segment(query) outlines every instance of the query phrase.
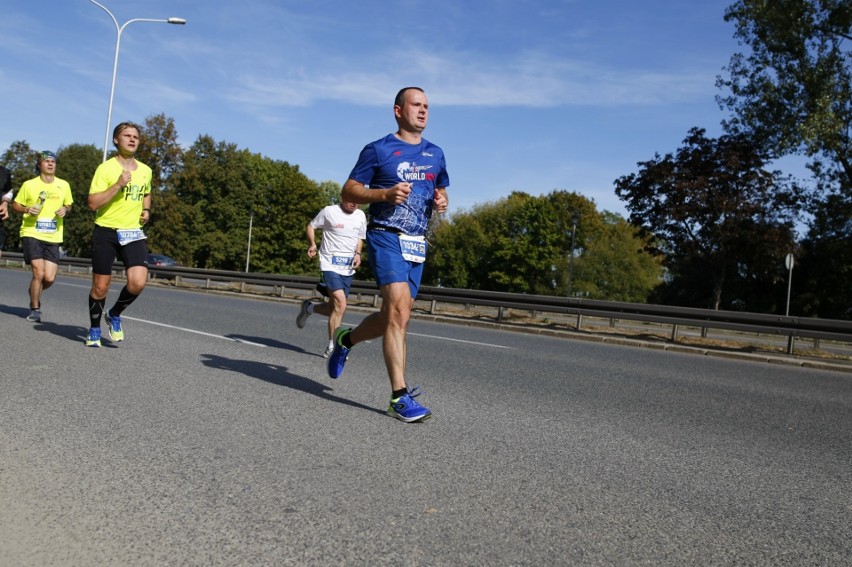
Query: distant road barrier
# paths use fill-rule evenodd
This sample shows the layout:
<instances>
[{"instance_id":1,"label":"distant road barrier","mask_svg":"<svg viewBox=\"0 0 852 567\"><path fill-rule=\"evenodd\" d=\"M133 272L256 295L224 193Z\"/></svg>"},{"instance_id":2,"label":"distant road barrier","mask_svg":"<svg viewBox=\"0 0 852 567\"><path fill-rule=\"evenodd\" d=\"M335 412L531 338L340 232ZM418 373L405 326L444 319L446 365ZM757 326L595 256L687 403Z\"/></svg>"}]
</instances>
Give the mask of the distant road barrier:
<instances>
[{"instance_id":1,"label":"distant road barrier","mask_svg":"<svg viewBox=\"0 0 852 567\"><path fill-rule=\"evenodd\" d=\"M750 333L771 334L788 337L788 353L792 354L795 340L799 338L832 340L852 344L852 321L835 320L678 307L593 300L563 297L422 286L417 300L431 302L430 313L437 313L439 303L461 304L497 308L499 321L506 310L513 309L534 312L565 314L577 316L576 329L582 328L583 316L671 325L670 341L676 341L680 327L698 327L706 337L706 329L723 329ZM215 282L239 285L239 291L247 292L247 286L270 287L273 294L284 295L286 289L305 291L314 289L318 278L314 276L297 276L201 269L176 266L168 267L152 267L148 268L150 277L162 277L173 279L178 287L185 280L202 281L208 289ZM372 297L374 307L378 305L380 293L374 282L352 281L351 293ZM91 261L87 259L64 257L59 262L70 271L91 271ZM22 265L23 259L20 253L4 253L0 263ZM123 266L116 264L116 271L123 276Z\"/></svg>"}]
</instances>

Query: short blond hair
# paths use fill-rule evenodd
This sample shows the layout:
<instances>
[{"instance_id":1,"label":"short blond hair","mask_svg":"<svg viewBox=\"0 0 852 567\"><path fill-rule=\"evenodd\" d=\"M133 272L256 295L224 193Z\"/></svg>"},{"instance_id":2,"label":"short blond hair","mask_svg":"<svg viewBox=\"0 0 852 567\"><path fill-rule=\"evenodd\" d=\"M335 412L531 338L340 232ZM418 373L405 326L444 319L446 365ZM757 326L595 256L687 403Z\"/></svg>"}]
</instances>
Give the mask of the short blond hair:
<instances>
[{"instance_id":1,"label":"short blond hair","mask_svg":"<svg viewBox=\"0 0 852 567\"><path fill-rule=\"evenodd\" d=\"M118 137L120 133L129 128L133 128L137 130L137 132L141 139L142 131L141 127L137 124L129 121L125 121L120 123L114 128L113 135L114 146L118 149L118 145L115 141Z\"/></svg>"}]
</instances>

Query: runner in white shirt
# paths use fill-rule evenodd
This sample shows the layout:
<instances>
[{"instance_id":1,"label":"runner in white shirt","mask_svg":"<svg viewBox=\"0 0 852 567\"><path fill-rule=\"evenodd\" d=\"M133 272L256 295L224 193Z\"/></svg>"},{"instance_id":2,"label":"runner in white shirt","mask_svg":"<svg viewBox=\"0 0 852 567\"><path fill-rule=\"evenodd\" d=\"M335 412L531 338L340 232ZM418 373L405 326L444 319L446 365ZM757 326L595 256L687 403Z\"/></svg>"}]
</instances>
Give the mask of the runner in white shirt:
<instances>
[{"instance_id":1,"label":"runner in white shirt","mask_svg":"<svg viewBox=\"0 0 852 567\"><path fill-rule=\"evenodd\" d=\"M315 312L328 317L328 332L329 342L323 356L327 358L334 349L333 333L341 324L346 308L353 275L361 263L361 251L366 232L366 214L353 202L343 202L338 205L331 205L322 209L311 222L307 224L306 230L309 246L307 253L310 258L316 257L318 252L315 237L315 229L322 229L322 238L319 253L322 282L328 291L329 301L316 304L309 299L303 301L296 322L298 328L304 328L308 317Z\"/></svg>"}]
</instances>

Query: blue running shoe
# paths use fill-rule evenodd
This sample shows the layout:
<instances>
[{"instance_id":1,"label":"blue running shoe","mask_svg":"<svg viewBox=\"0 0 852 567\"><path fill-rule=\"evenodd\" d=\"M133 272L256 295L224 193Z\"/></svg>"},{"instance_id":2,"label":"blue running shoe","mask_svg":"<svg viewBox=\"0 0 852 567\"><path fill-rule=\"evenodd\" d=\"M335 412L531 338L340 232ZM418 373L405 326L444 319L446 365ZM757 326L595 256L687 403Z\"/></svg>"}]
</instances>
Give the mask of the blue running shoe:
<instances>
[{"instance_id":1,"label":"blue running shoe","mask_svg":"<svg viewBox=\"0 0 852 567\"><path fill-rule=\"evenodd\" d=\"M89 332L85 340L85 345L88 347L101 347L101 330L98 326L98 328L90 328Z\"/></svg>"},{"instance_id":2,"label":"blue running shoe","mask_svg":"<svg viewBox=\"0 0 852 567\"><path fill-rule=\"evenodd\" d=\"M407 423L426 420L432 416L432 411L418 403L414 398L420 395L419 387L415 387L414 389L410 389L407 393L395 399L391 399L387 412L388 415Z\"/></svg>"},{"instance_id":3,"label":"blue running shoe","mask_svg":"<svg viewBox=\"0 0 852 567\"><path fill-rule=\"evenodd\" d=\"M343 336L350 334L352 329L346 329L340 328L335 332L334 349L328 359L328 373L331 378L338 379L343 372L344 368L350 349L343 346L342 341Z\"/></svg>"},{"instance_id":4,"label":"blue running shoe","mask_svg":"<svg viewBox=\"0 0 852 567\"><path fill-rule=\"evenodd\" d=\"M121 316L111 316L108 310L106 314L106 320L108 324L108 333L112 342L119 342L124 340L124 333L121 324Z\"/></svg>"}]
</instances>

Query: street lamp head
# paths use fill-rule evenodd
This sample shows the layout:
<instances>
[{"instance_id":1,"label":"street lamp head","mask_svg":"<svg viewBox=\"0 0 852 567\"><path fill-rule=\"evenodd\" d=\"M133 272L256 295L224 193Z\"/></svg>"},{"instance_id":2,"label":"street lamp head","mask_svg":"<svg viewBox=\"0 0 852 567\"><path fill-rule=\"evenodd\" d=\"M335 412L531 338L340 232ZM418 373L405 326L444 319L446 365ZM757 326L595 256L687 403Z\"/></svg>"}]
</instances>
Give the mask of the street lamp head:
<instances>
[{"instance_id":1,"label":"street lamp head","mask_svg":"<svg viewBox=\"0 0 852 567\"><path fill-rule=\"evenodd\" d=\"M185 19L181 18L173 17L171 17L167 19L168 24L184 25L187 23Z\"/></svg>"}]
</instances>

